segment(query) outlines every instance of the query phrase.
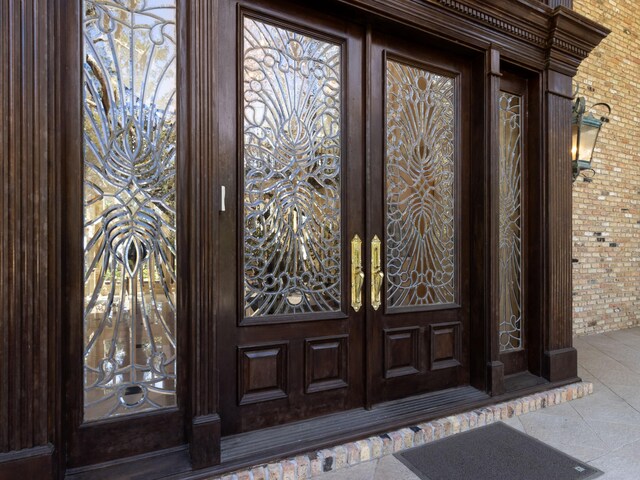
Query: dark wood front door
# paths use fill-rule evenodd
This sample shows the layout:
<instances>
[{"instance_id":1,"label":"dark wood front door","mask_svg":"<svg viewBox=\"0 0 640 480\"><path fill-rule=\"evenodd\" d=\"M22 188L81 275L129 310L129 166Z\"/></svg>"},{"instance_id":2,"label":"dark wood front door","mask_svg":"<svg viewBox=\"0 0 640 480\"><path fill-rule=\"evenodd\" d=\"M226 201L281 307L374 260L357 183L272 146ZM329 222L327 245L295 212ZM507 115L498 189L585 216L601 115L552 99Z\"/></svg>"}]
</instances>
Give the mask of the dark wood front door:
<instances>
[{"instance_id":1,"label":"dark wood front door","mask_svg":"<svg viewBox=\"0 0 640 480\"><path fill-rule=\"evenodd\" d=\"M220 60L230 68L222 71L221 85L228 89L220 95L221 106L230 121L222 127L221 187L225 187L226 207L220 214L220 305L219 344L223 434L249 430L363 405L363 357L364 309L351 306L351 239L364 233L364 168L362 112L362 31L342 22L315 15L289 3L286 9L256 2L234 6L224 1L222 51L229 56Z\"/></svg>"},{"instance_id":2,"label":"dark wood front door","mask_svg":"<svg viewBox=\"0 0 640 480\"><path fill-rule=\"evenodd\" d=\"M372 403L469 383L469 220L469 106L470 70L468 61L426 46L420 41L403 41L394 36L373 35L370 75L371 91L371 185L368 205L369 213L370 267L373 285L368 312L370 336L368 363Z\"/></svg>"},{"instance_id":3,"label":"dark wood front door","mask_svg":"<svg viewBox=\"0 0 640 480\"><path fill-rule=\"evenodd\" d=\"M254 2L222 2L220 34L220 110L227 121L220 124L220 239L218 344L222 433L226 435L469 383L468 327L469 315L469 217L466 168L470 116L462 112L469 99L469 71L465 62L396 38L367 34L363 27L288 3Z\"/></svg>"}]
</instances>

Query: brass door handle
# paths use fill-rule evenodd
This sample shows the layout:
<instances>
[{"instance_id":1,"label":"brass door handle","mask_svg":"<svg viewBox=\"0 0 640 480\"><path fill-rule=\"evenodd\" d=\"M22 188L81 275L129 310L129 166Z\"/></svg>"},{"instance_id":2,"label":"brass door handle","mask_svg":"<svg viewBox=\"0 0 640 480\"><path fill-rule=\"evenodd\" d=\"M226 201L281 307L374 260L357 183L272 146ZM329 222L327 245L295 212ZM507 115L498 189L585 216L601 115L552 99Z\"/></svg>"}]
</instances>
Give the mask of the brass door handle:
<instances>
[{"instance_id":1,"label":"brass door handle","mask_svg":"<svg viewBox=\"0 0 640 480\"><path fill-rule=\"evenodd\" d=\"M371 303L374 310L378 310L381 304L381 293L384 275L381 265L381 241L376 234L371 241Z\"/></svg>"},{"instance_id":2,"label":"brass door handle","mask_svg":"<svg viewBox=\"0 0 640 480\"><path fill-rule=\"evenodd\" d=\"M351 305L355 312L358 312L362 306L362 289L364 282L365 275L362 266L362 242L359 236L356 234L353 238L351 244L351 294Z\"/></svg>"}]
</instances>

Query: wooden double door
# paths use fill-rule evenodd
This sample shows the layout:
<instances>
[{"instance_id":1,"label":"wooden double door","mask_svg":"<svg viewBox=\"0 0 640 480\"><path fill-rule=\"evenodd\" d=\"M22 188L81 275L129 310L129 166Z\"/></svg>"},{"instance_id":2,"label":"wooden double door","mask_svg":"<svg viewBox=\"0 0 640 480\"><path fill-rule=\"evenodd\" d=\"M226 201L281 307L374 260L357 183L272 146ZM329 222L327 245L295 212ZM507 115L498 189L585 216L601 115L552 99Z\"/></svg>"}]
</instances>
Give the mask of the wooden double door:
<instances>
[{"instance_id":1,"label":"wooden double door","mask_svg":"<svg viewBox=\"0 0 640 480\"><path fill-rule=\"evenodd\" d=\"M275 2L220 2L219 59L220 154L218 172L220 194L219 233L218 352L220 409L223 436L470 383L470 325L474 320L471 315L472 198L471 61L420 38L385 32L289 3L283 8Z\"/></svg>"}]
</instances>

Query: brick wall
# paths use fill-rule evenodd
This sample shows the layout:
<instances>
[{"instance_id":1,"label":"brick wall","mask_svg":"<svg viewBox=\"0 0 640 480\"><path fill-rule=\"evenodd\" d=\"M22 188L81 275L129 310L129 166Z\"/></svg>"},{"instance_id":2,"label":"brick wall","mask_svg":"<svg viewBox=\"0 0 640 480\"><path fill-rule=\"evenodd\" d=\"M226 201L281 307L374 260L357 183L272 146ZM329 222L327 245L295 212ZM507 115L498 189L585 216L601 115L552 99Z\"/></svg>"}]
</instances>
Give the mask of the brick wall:
<instances>
[{"instance_id":1,"label":"brick wall","mask_svg":"<svg viewBox=\"0 0 640 480\"><path fill-rule=\"evenodd\" d=\"M573 306L574 333L580 335L597 333L640 325L640 2L636 0L574 0L574 10L608 27L612 32L581 66L575 81L580 85L580 94L586 97L588 106L597 102L608 102L613 110L610 123L604 126L595 152L593 164L596 174L589 183L579 178L573 186Z\"/></svg>"}]
</instances>

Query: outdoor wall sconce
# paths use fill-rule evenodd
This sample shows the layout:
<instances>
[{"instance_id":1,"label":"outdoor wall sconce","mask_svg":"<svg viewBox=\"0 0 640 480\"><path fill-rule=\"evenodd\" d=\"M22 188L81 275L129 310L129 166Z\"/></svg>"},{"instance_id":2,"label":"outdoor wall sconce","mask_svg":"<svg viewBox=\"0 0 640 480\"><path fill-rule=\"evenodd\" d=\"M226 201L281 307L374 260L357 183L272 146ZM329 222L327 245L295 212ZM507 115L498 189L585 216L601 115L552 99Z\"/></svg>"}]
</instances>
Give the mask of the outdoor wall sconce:
<instances>
[{"instance_id":1,"label":"outdoor wall sconce","mask_svg":"<svg viewBox=\"0 0 640 480\"><path fill-rule=\"evenodd\" d=\"M598 135L603 124L610 122L608 117L611 113L611 107L605 103L596 103L587 111L586 106L585 97L577 97L573 106L572 117L572 148L571 153L572 157L573 177L573 182L585 170L595 173L591 167L591 163L594 149L597 141ZM593 115L592 110L596 107L603 107L608 110L607 114L597 118Z\"/></svg>"}]
</instances>

